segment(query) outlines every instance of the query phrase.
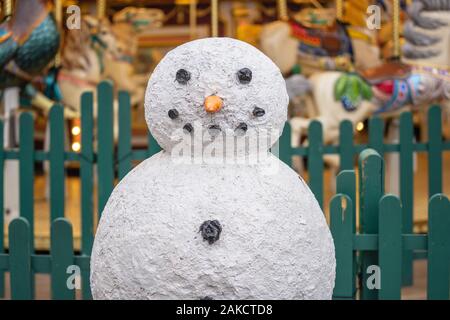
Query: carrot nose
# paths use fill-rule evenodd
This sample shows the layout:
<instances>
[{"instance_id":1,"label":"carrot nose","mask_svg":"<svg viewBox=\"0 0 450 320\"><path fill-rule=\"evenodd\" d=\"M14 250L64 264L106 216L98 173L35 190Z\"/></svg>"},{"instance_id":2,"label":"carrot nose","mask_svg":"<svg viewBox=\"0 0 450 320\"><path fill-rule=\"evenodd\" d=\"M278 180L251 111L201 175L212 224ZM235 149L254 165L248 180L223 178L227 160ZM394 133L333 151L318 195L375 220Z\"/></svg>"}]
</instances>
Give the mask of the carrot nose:
<instances>
[{"instance_id":1,"label":"carrot nose","mask_svg":"<svg viewBox=\"0 0 450 320\"><path fill-rule=\"evenodd\" d=\"M204 106L205 110L209 113L213 113L217 112L222 108L223 104L223 100L219 97L215 95L211 95L211 96L206 97L204 101Z\"/></svg>"}]
</instances>

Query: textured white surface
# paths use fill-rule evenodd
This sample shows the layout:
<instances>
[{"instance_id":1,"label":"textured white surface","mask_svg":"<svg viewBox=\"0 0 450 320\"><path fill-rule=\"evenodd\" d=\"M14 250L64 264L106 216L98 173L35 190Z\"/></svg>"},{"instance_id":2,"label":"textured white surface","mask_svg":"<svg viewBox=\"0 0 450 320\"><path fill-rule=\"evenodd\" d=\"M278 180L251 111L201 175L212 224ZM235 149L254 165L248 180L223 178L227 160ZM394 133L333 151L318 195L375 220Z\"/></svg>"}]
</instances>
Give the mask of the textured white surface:
<instances>
[{"instance_id":1,"label":"textured white surface","mask_svg":"<svg viewBox=\"0 0 450 320\"><path fill-rule=\"evenodd\" d=\"M91 287L94 299L198 299L206 297L217 299L331 299L335 277L335 264L333 240L320 207L305 182L293 171L272 155L255 164L210 164L174 163L169 151L162 151L139 165L122 180L114 190L103 212L95 239L91 261ZM167 110L176 105L181 119L193 121L200 119L204 125L214 122L224 128L233 128L236 122L245 122L257 131L266 127L277 128L282 126L286 117L287 97L283 79L271 61L253 47L235 40L216 38L196 41L182 46L169 53L157 68L149 82L146 100L146 115L152 133L164 147L170 150L174 144L165 137L178 127L167 115ZM218 220L223 228L219 240L211 244L204 240L199 232L200 225L207 220ZM216 114L210 115L202 114L200 100L213 92L224 98L224 108ZM188 66L198 80L189 90L173 83L176 70ZM235 70L247 66L253 70L255 83L261 85L244 88L234 78ZM256 119L250 117L254 102L266 109L266 116ZM171 104L170 91L172 89L175 104ZM267 171L268 166L279 170Z\"/></svg>"},{"instance_id":2,"label":"textured white surface","mask_svg":"<svg viewBox=\"0 0 450 320\"><path fill-rule=\"evenodd\" d=\"M247 123L249 129L277 130L280 135L287 117L287 105L289 100L286 89L284 80L278 67L266 56L256 48L244 42L228 38L207 38L186 43L167 53L155 69L149 81L145 99L145 115L150 130L163 149L169 151L179 140L175 132L181 130L185 124L200 121L205 129L214 124L220 124L222 131L233 132L240 122ZM223 108L219 113L209 114L202 108L205 97L216 94L223 99ZM240 84L236 75L237 71L243 68L249 68L252 72L252 81L247 84ZM191 73L191 78L185 86L175 81L176 73L180 69L184 69ZM259 107L265 110L265 116L257 118L252 115L253 107ZM167 116L168 110L175 108L179 111L179 119L172 120Z\"/></svg>"}]
</instances>

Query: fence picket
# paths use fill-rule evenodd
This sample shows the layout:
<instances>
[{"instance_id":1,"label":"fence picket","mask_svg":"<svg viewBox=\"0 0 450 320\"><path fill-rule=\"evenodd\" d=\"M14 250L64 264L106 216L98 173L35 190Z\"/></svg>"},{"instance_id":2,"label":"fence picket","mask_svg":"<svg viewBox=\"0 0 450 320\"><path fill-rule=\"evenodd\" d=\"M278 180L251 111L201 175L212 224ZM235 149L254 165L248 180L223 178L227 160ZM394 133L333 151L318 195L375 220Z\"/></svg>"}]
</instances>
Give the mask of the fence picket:
<instances>
[{"instance_id":1,"label":"fence picket","mask_svg":"<svg viewBox=\"0 0 450 320\"><path fill-rule=\"evenodd\" d=\"M157 153L161 151L162 149L154 138L151 134L152 133L148 132L148 144L147 153L147 157L150 157Z\"/></svg>"},{"instance_id":2,"label":"fence picket","mask_svg":"<svg viewBox=\"0 0 450 320\"><path fill-rule=\"evenodd\" d=\"M378 152L379 155L383 156L384 150L383 145L384 129L384 125L383 121L380 117L376 116L374 117L369 119L369 148L371 148Z\"/></svg>"},{"instance_id":3,"label":"fence picket","mask_svg":"<svg viewBox=\"0 0 450 320\"><path fill-rule=\"evenodd\" d=\"M118 179L120 180L131 170L132 166L132 159L131 130L131 116L130 97L128 93L124 91L120 91L118 96L119 104L119 130L118 153Z\"/></svg>"},{"instance_id":4,"label":"fence picket","mask_svg":"<svg viewBox=\"0 0 450 320\"><path fill-rule=\"evenodd\" d=\"M97 161L98 169L98 220L100 217L114 186L114 150L113 127L114 129L113 120L113 88L110 82L104 81L97 86L98 94L97 98L98 100L98 147L97 145L98 153Z\"/></svg>"},{"instance_id":5,"label":"fence picket","mask_svg":"<svg viewBox=\"0 0 450 320\"><path fill-rule=\"evenodd\" d=\"M353 127L351 121L347 120L345 120L340 123L339 148L340 162L340 171L347 170L352 170L354 167L354 152L353 131Z\"/></svg>"},{"instance_id":6,"label":"fence picket","mask_svg":"<svg viewBox=\"0 0 450 320\"><path fill-rule=\"evenodd\" d=\"M29 225L28 232L29 230L29 238L31 245L31 249L34 253L34 153L34 120L32 114L28 112L24 112L19 119L20 124L19 133L19 141L20 145L19 152L19 204L20 216L26 219ZM34 275L32 271L31 282L31 297L34 298Z\"/></svg>"},{"instance_id":7,"label":"fence picket","mask_svg":"<svg viewBox=\"0 0 450 320\"><path fill-rule=\"evenodd\" d=\"M428 276L427 289L427 295L428 299L443 299L448 300L450 297L450 213L450 203L447 197L442 194L436 194L430 199L429 204L428 237L428 267L427 272Z\"/></svg>"},{"instance_id":8,"label":"fence picket","mask_svg":"<svg viewBox=\"0 0 450 320\"><path fill-rule=\"evenodd\" d=\"M34 248L34 123L32 115L28 112L25 112L20 115L20 135L19 164L19 194L20 216L25 218L28 222L30 227L31 247Z\"/></svg>"},{"instance_id":9,"label":"fence picket","mask_svg":"<svg viewBox=\"0 0 450 320\"><path fill-rule=\"evenodd\" d=\"M429 109L428 114L428 140L429 138L428 147L428 178L429 198L436 194L442 193L442 127L441 110L439 106L434 106Z\"/></svg>"},{"instance_id":10,"label":"fence picket","mask_svg":"<svg viewBox=\"0 0 450 320\"><path fill-rule=\"evenodd\" d=\"M93 210L93 165L94 161L93 144L93 96L92 92L84 92L81 98L81 151L80 168L81 190L81 254L88 256L91 254L94 233L93 226L94 219ZM82 289L82 295L84 299L90 299L91 295L89 277L89 270L81 269Z\"/></svg>"},{"instance_id":11,"label":"fence picket","mask_svg":"<svg viewBox=\"0 0 450 320\"><path fill-rule=\"evenodd\" d=\"M354 235L356 232L356 208L357 204L356 199L356 176L354 170L343 170L337 175L336 180L336 194L343 194L348 195L352 203L352 213L351 211L352 216L351 220L352 226L352 231ZM358 267L358 262L355 250L352 254L353 256L352 260L353 262L353 276L355 277L357 273Z\"/></svg>"},{"instance_id":12,"label":"fence picket","mask_svg":"<svg viewBox=\"0 0 450 320\"><path fill-rule=\"evenodd\" d=\"M50 127L50 148L49 152L50 168L50 222L57 218L64 216L65 200L65 184L64 179L65 179L64 156L64 122L63 107L60 105L54 105L50 111L49 117Z\"/></svg>"},{"instance_id":13,"label":"fence picket","mask_svg":"<svg viewBox=\"0 0 450 320\"><path fill-rule=\"evenodd\" d=\"M315 196L320 206L323 207L323 172L324 168L323 159L323 139L322 124L318 121L315 120L310 123L308 130L309 145L308 150L308 164L309 184L310 188Z\"/></svg>"},{"instance_id":14,"label":"fence picket","mask_svg":"<svg viewBox=\"0 0 450 320\"><path fill-rule=\"evenodd\" d=\"M278 142L279 159L289 166L290 167L292 167L292 152L291 133L292 135L291 128L289 122L286 122L281 136Z\"/></svg>"},{"instance_id":15,"label":"fence picket","mask_svg":"<svg viewBox=\"0 0 450 320\"><path fill-rule=\"evenodd\" d=\"M3 193L4 187L4 155L5 157L4 148L4 131L3 122L4 121L0 120L0 254L4 254L4 191ZM5 294L5 274L3 270L0 270L0 298L3 298Z\"/></svg>"},{"instance_id":16,"label":"fence picket","mask_svg":"<svg viewBox=\"0 0 450 320\"><path fill-rule=\"evenodd\" d=\"M360 212L360 233L367 234L374 234L378 233L378 215L379 199L384 195L384 162L381 156L373 149L367 149L361 152L359 159L359 172ZM368 267L372 265L378 265L378 256L376 252L366 251L361 253L361 270L362 274L360 287L362 288L360 296L364 299L378 299L378 290L370 290L367 286L367 280L370 275L367 274Z\"/></svg>"},{"instance_id":17,"label":"fence picket","mask_svg":"<svg viewBox=\"0 0 450 320\"><path fill-rule=\"evenodd\" d=\"M15 300L28 300L33 299L33 278L31 266L32 240L31 226L25 218L21 217L13 220L9 225L9 248L10 252L9 256L11 291L11 297Z\"/></svg>"},{"instance_id":18,"label":"fence picket","mask_svg":"<svg viewBox=\"0 0 450 320\"><path fill-rule=\"evenodd\" d=\"M413 160L413 127L412 114L409 112L403 112L400 117L400 159L399 163L400 179L400 197L402 204L402 234L411 234L413 231L413 189L414 183ZM413 252L409 250L404 250L402 254L402 285L412 285L413 281Z\"/></svg>"},{"instance_id":19,"label":"fence picket","mask_svg":"<svg viewBox=\"0 0 450 320\"><path fill-rule=\"evenodd\" d=\"M354 224L353 217L353 205L352 201L348 195L340 194L336 194L332 199L330 203L330 227L335 245L336 267L336 276L335 285L333 293L333 299L354 299L356 291L355 274L353 271L354 261L353 242L353 231L352 229Z\"/></svg>"},{"instance_id":20,"label":"fence picket","mask_svg":"<svg viewBox=\"0 0 450 320\"><path fill-rule=\"evenodd\" d=\"M74 258L72 226L69 221L64 218L56 218L51 225L51 250L50 248L52 266L51 267L51 277L52 299L63 300L73 300L75 297L75 292L74 288L69 288L69 279L70 273L68 267L74 265Z\"/></svg>"},{"instance_id":21,"label":"fence picket","mask_svg":"<svg viewBox=\"0 0 450 320\"><path fill-rule=\"evenodd\" d=\"M379 202L379 226L378 251L379 265L381 274L379 295L379 299L401 299L402 265L402 210L400 201L395 195L384 195Z\"/></svg>"}]
</instances>

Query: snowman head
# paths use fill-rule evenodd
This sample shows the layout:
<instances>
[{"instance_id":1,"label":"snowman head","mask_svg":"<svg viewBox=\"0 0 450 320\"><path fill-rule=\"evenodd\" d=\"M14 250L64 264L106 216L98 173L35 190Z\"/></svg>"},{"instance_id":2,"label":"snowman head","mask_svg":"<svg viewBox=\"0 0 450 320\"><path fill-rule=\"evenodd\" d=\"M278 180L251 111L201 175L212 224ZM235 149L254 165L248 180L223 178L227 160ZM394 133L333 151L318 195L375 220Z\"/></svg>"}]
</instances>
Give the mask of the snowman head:
<instances>
[{"instance_id":1,"label":"snowman head","mask_svg":"<svg viewBox=\"0 0 450 320\"><path fill-rule=\"evenodd\" d=\"M207 38L186 43L168 52L155 69L148 83L145 99L145 116L150 131L162 148L167 151L171 150L187 135L198 134L203 137L203 146L211 142L207 137L221 136L252 137L269 133L270 138L267 144L267 150L279 138L287 117L288 97L284 80L278 67L266 56L256 48L244 42L229 38Z\"/></svg>"}]
</instances>

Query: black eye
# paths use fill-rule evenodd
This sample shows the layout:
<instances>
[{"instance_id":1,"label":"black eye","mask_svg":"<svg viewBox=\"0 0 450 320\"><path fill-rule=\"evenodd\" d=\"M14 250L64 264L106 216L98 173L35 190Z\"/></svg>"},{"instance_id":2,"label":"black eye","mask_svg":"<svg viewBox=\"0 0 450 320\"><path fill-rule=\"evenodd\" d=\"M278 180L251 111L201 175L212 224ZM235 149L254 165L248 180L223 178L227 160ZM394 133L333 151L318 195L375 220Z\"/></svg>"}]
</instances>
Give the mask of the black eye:
<instances>
[{"instance_id":1,"label":"black eye","mask_svg":"<svg viewBox=\"0 0 450 320\"><path fill-rule=\"evenodd\" d=\"M176 74L176 81L181 84L186 84L190 79L191 75L187 70L183 69L179 69Z\"/></svg>"},{"instance_id":2,"label":"black eye","mask_svg":"<svg viewBox=\"0 0 450 320\"><path fill-rule=\"evenodd\" d=\"M254 112L252 112L255 117L260 117L264 116L265 112L265 110L259 107L255 107L253 111Z\"/></svg>"},{"instance_id":3,"label":"black eye","mask_svg":"<svg viewBox=\"0 0 450 320\"><path fill-rule=\"evenodd\" d=\"M237 72L237 76L241 84L249 84L252 79L252 72L250 69L246 68L242 68Z\"/></svg>"}]
</instances>

